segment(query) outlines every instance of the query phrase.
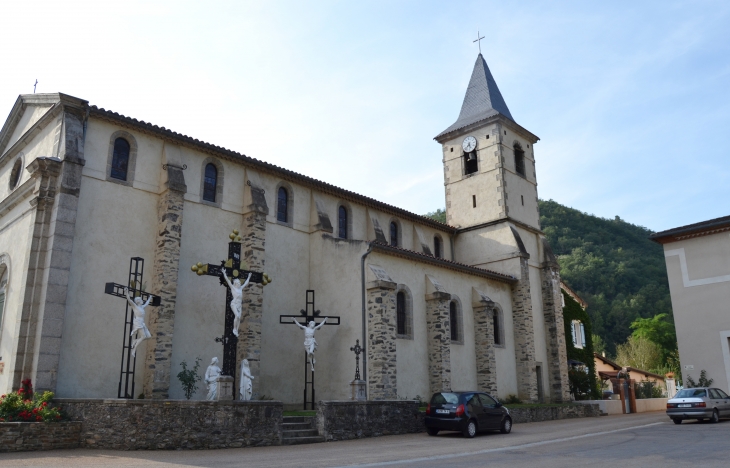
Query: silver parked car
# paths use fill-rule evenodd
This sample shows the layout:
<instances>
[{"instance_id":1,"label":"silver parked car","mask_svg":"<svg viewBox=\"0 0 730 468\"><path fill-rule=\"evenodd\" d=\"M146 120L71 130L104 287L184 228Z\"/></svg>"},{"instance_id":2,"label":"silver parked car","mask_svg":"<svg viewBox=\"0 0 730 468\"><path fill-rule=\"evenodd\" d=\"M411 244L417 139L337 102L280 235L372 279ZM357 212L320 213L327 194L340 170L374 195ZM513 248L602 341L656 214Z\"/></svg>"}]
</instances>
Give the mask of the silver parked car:
<instances>
[{"instance_id":1,"label":"silver parked car","mask_svg":"<svg viewBox=\"0 0 730 468\"><path fill-rule=\"evenodd\" d=\"M701 387L699 388L689 388L681 390L671 399L667 403L667 415L672 419L675 424L681 424L682 420L687 419L696 419L699 421L709 420L714 423L718 422L721 417L730 417L730 398L722 389Z\"/></svg>"}]
</instances>

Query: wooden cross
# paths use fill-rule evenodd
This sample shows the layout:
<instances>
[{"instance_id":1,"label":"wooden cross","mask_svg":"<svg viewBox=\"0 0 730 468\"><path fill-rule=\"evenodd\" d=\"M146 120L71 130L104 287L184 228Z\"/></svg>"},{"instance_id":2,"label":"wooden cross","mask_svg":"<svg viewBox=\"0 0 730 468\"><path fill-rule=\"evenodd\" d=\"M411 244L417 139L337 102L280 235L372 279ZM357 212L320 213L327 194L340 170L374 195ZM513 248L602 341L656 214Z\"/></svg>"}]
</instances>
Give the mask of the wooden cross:
<instances>
[{"instance_id":1,"label":"wooden cross","mask_svg":"<svg viewBox=\"0 0 730 468\"><path fill-rule=\"evenodd\" d=\"M223 276L223 270L231 281L238 279L245 280L251 274L250 283L259 283L265 286L273 280L266 273L249 271L246 263L241 261L241 237L238 230L234 230L229 236L228 259L221 261L219 265L198 263L192 266L191 270L199 276L205 275L218 277L221 285L227 288L224 324L224 334L220 337L215 338L216 342L223 343L224 348L223 357L222 374L233 377L235 382L238 337L233 332L233 328L235 316L230 307L232 295Z\"/></svg>"},{"instance_id":2,"label":"wooden cross","mask_svg":"<svg viewBox=\"0 0 730 468\"><path fill-rule=\"evenodd\" d=\"M480 42L483 38L484 40L484 36L479 37L479 30L477 36L478 37L476 41L475 39L473 42L477 42L479 47L479 53L481 54Z\"/></svg>"},{"instance_id":3,"label":"wooden cross","mask_svg":"<svg viewBox=\"0 0 730 468\"><path fill-rule=\"evenodd\" d=\"M306 304L305 309L301 310L299 315L280 315L280 324L294 324L295 319L305 319L302 325L307 326L308 322L313 322L318 325L317 320L327 318L325 325L340 325L340 316L332 316L320 317L321 311L315 309L315 290L306 290ZM308 386L311 387L311 395L310 408L314 409L315 400L314 377L314 371L311 371L311 375L308 379L307 368L308 362L307 353L305 350L304 357L305 384L304 393L304 400L303 409L307 410Z\"/></svg>"},{"instance_id":4,"label":"wooden cross","mask_svg":"<svg viewBox=\"0 0 730 468\"><path fill-rule=\"evenodd\" d=\"M123 346L118 394L118 398L134 399L134 372L136 361L136 356L131 356L132 348L132 340L131 332L133 328L134 311L130 310L130 306L128 302L126 304L125 323L123 341ZM130 262L128 286L111 282L105 284L105 293L114 296L124 298L126 303L127 297L126 291L128 288L133 298L140 297L145 302L151 298L149 306L159 306L161 303L161 297L143 291L143 279L144 259L140 257L132 257Z\"/></svg>"}]
</instances>

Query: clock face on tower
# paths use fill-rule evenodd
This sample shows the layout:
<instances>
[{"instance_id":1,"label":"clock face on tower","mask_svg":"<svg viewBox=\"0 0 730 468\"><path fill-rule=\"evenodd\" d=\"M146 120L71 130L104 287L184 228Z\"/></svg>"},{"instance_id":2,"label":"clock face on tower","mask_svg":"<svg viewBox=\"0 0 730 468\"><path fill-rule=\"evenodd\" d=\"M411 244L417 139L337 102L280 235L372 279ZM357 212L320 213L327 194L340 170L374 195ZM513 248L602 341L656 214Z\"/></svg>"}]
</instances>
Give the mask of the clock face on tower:
<instances>
[{"instance_id":1,"label":"clock face on tower","mask_svg":"<svg viewBox=\"0 0 730 468\"><path fill-rule=\"evenodd\" d=\"M469 153L475 150L476 146L477 146L477 142L476 138L472 136L468 136L463 140L462 147L465 153Z\"/></svg>"}]
</instances>

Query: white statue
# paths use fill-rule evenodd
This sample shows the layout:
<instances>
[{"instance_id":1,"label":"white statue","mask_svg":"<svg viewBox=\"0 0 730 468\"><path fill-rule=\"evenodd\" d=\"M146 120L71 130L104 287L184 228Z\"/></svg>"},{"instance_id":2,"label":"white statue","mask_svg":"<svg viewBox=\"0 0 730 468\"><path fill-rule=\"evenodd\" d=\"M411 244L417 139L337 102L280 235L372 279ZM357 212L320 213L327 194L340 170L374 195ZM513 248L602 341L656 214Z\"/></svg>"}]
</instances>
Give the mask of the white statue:
<instances>
[{"instance_id":1,"label":"white statue","mask_svg":"<svg viewBox=\"0 0 730 468\"><path fill-rule=\"evenodd\" d=\"M254 378L251 374L248 359L243 359L241 366L241 370L239 394L239 400L247 401L251 400L252 394L252 381Z\"/></svg>"},{"instance_id":2,"label":"white statue","mask_svg":"<svg viewBox=\"0 0 730 468\"><path fill-rule=\"evenodd\" d=\"M218 357L213 357L211 363L207 368L205 373L204 380L206 384L208 389L207 400L216 400L218 396L218 383L217 378L221 376L222 372L221 368L217 366L218 361Z\"/></svg>"},{"instance_id":3,"label":"white statue","mask_svg":"<svg viewBox=\"0 0 730 468\"><path fill-rule=\"evenodd\" d=\"M139 331L141 336L134 338L132 345L132 356L136 356L136 348L144 340L151 338L151 334L146 325L145 320L145 309L151 301L153 296L149 296L147 301L143 303L141 297L135 297L133 301L129 293L129 288L125 288L125 296L132 309L134 316L132 330L130 336L135 337Z\"/></svg>"},{"instance_id":4,"label":"white statue","mask_svg":"<svg viewBox=\"0 0 730 468\"><path fill-rule=\"evenodd\" d=\"M314 357L314 353L317 347L317 343L314 337L315 331L324 325L328 317L325 317L323 321L319 325L315 326L315 321L309 321L308 326L304 326L294 319L294 323L299 327L303 329L305 333L305 337L304 344L305 350L309 358L311 370L314 371L314 364L316 361Z\"/></svg>"},{"instance_id":5,"label":"white statue","mask_svg":"<svg viewBox=\"0 0 730 468\"><path fill-rule=\"evenodd\" d=\"M232 284L226 274L225 268L223 268L223 276L231 291L232 297L230 304L230 306L234 314L233 334L237 337L239 336L239 328L242 315L242 308L243 290L249 283L251 276L250 272L244 284L242 286L238 278L234 279Z\"/></svg>"}]
</instances>

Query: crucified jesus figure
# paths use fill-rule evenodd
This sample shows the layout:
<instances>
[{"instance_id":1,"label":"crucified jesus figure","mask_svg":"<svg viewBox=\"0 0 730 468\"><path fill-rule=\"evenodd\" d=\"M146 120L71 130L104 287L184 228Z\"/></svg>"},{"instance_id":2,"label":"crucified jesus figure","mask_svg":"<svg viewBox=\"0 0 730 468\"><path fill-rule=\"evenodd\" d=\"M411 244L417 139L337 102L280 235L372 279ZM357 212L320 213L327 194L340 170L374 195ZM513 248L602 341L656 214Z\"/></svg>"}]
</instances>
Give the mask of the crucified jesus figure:
<instances>
[{"instance_id":1,"label":"crucified jesus figure","mask_svg":"<svg viewBox=\"0 0 730 468\"><path fill-rule=\"evenodd\" d=\"M138 331L141 332L141 336L134 339L132 346L132 356L136 356L136 348L144 340L151 338L151 334L145 323L145 309L149 304L154 296L149 296L147 301L143 303L141 297L135 297L133 301L129 293L129 288L125 288L125 296L134 313L133 326L130 336L135 336Z\"/></svg>"},{"instance_id":2,"label":"crucified jesus figure","mask_svg":"<svg viewBox=\"0 0 730 468\"><path fill-rule=\"evenodd\" d=\"M232 297L230 304L231 309L234 314L233 334L237 337L239 336L239 328L242 317L242 308L243 290L249 283L251 276L250 272L243 286L238 278L234 279L232 284L228 277L227 277L225 269L223 269L223 276L231 291Z\"/></svg>"},{"instance_id":3,"label":"crucified jesus figure","mask_svg":"<svg viewBox=\"0 0 730 468\"><path fill-rule=\"evenodd\" d=\"M328 317L325 317L322 322L317 326L314 321L310 321L306 327L294 319L294 323L299 327L304 330L305 334L305 338L304 343L305 350L309 358L311 370L314 371L314 363L317 361L314 357L314 353L317 347L317 343L314 337L315 331L322 327L325 323Z\"/></svg>"}]
</instances>

